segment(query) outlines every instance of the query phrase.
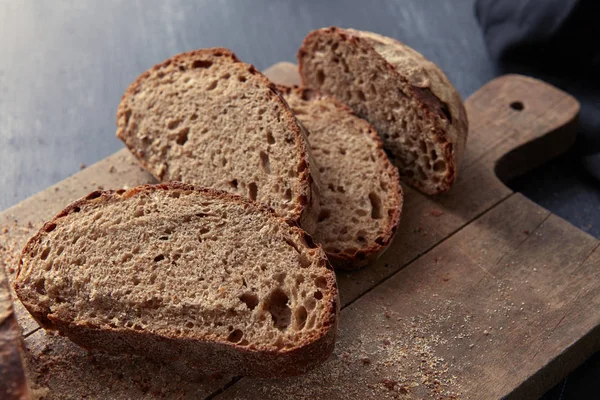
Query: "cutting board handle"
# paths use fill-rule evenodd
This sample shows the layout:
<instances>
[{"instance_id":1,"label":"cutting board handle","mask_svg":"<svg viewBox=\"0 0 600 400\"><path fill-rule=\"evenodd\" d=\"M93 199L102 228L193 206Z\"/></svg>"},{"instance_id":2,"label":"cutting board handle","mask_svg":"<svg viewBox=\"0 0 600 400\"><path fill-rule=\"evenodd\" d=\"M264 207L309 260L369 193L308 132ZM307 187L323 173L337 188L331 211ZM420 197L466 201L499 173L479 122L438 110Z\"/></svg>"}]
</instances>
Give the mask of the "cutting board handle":
<instances>
[{"instance_id":1,"label":"cutting board handle","mask_svg":"<svg viewBox=\"0 0 600 400\"><path fill-rule=\"evenodd\" d=\"M489 82L469 97L466 103L467 115L476 116L469 129L466 166L477 164L486 168L498 179L505 182L530 170L546 162L567 150L575 142L579 104L572 96L563 91L537 79L514 74L499 77Z\"/></svg>"}]
</instances>

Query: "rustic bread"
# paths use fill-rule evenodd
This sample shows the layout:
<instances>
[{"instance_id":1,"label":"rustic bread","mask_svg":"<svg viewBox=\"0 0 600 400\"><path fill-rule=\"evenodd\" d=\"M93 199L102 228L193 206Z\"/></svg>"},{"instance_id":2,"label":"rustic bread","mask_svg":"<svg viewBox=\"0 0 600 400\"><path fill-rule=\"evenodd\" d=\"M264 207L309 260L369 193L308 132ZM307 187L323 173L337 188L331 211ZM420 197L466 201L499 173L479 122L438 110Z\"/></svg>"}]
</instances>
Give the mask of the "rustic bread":
<instances>
[{"instance_id":1,"label":"rustic bread","mask_svg":"<svg viewBox=\"0 0 600 400\"><path fill-rule=\"evenodd\" d=\"M339 308L334 274L321 247L313 243L310 236L257 203L215 189L195 189L191 186L174 182L167 184L142 186L125 191L97 191L70 205L42 228L24 247L14 286L23 304L44 328L57 330L83 347L118 353L145 355L163 361L183 361L212 373L226 373L255 376L279 376L303 373L326 359L334 348Z\"/></svg>"},{"instance_id":2,"label":"rustic bread","mask_svg":"<svg viewBox=\"0 0 600 400\"><path fill-rule=\"evenodd\" d=\"M304 84L337 97L347 104L359 115L367 119L377 129L394 164L398 166L401 178L410 185L427 194L434 194L447 191L455 180L466 142L468 127L466 113L460 96L440 69L411 48L395 40L374 33L331 27L313 31L304 40L298 54L300 74Z\"/></svg>"},{"instance_id":3,"label":"rustic bread","mask_svg":"<svg viewBox=\"0 0 600 400\"><path fill-rule=\"evenodd\" d=\"M355 115L351 109L333 97L324 95L312 89L295 87L277 86L278 89L309 133L308 140L320 177L320 212L314 236L315 240L322 244L330 260L336 269L354 269L363 267L383 253L390 243L399 223L403 200L397 169L389 162L376 131L368 122Z\"/></svg>"},{"instance_id":4,"label":"rustic bread","mask_svg":"<svg viewBox=\"0 0 600 400\"><path fill-rule=\"evenodd\" d=\"M8 285L8 281L3 267L0 262L0 399L7 400L25 400L30 398L30 394L27 386L25 370L24 371L21 349L22 342L21 335L21 329L18 324L14 312Z\"/></svg>"},{"instance_id":5,"label":"rustic bread","mask_svg":"<svg viewBox=\"0 0 600 400\"><path fill-rule=\"evenodd\" d=\"M318 198L310 171L310 159L304 133L286 104L276 93L272 83L251 65L240 62L231 51L220 48L188 52L175 56L143 73L125 92L117 113L117 135L140 161L142 165L160 181L176 181L219 189L245 196L271 206L279 215L297 221L306 231L313 233L318 211L311 203L318 205Z\"/></svg>"}]
</instances>

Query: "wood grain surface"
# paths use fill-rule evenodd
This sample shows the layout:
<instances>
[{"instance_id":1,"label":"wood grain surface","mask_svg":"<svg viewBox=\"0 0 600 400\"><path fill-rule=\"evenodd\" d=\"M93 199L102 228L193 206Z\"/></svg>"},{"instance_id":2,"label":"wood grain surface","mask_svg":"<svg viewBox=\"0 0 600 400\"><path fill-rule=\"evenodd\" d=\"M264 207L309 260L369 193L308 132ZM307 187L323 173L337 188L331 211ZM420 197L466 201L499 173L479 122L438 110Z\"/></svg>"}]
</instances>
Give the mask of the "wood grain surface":
<instances>
[{"instance_id":1,"label":"wood grain surface","mask_svg":"<svg viewBox=\"0 0 600 400\"><path fill-rule=\"evenodd\" d=\"M16 303L20 321L24 328L26 363L34 387L58 398L77 398L84 395L117 398L149 398L158 395L192 398L219 396L225 398L295 398L318 397L341 398L405 398L431 396L478 398L538 396L597 349L598 345L598 241L505 187L495 175L495 168L522 171L546 160L523 156L523 148L551 157L566 149L573 139L573 125L579 107L576 101L565 93L533 79L517 76L505 76L488 83L466 102L471 126L466 162L455 187L448 194L431 199L406 187L405 211L399 232L389 251L372 266L353 274L338 274L343 305L340 338L335 354L326 364L307 376L279 381L210 377L172 365L158 365L136 357L113 357L87 353L63 338L43 332ZM124 149L0 215L0 225L6 226L4 258L9 272L27 235L69 202L98 187L115 188L154 181ZM273 79L287 84L297 78L293 64L280 64L266 72ZM519 100L525 107L520 112L509 105Z\"/></svg>"}]
</instances>

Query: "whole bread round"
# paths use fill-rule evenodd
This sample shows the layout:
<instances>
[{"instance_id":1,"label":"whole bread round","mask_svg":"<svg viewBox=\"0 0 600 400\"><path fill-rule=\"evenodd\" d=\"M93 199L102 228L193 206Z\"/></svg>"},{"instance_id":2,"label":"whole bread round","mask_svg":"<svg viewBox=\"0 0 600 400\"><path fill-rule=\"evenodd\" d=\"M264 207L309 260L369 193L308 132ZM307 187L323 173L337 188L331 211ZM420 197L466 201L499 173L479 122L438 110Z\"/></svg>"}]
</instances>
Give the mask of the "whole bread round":
<instances>
[{"instance_id":1,"label":"whole bread round","mask_svg":"<svg viewBox=\"0 0 600 400\"><path fill-rule=\"evenodd\" d=\"M320 211L316 229L313 236L318 243L322 244L334 268L350 270L364 267L377 258L386 250L394 236L400 220L403 198L397 170L389 161L377 132L368 122L360 118L348 107L332 96L322 94L313 89L278 85L277 88L308 132L308 140L320 178Z\"/></svg>"},{"instance_id":2,"label":"whole bread round","mask_svg":"<svg viewBox=\"0 0 600 400\"><path fill-rule=\"evenodd\" d=\"M369 32L331 27L316 30L308 34L298 52L299 69L303 84L337 97L350 106L357 114L366 119L376 128L393 163L398 166L401 178L410 185L427 194L435 194L449 190L455 180L465 148L468 130L468 123L465 109L459 94L440 69L413 49L394 39Z\"/></svg>"},{"instance_id":3,"label":"whole bread round","mask_svg":"<svg viewBox=\"0 0 600 400\"><path fill-rule=\"evenodd\" d=\"M260 204L229 193L172 182L167 184L141 186L128 190L94 192L70 205L44 226L25 246L14 284L15 290L25 307L44 328L56 330L83 347L115 354L130 353L165 361L183 362L208 372L268 377L300 374L323 362L334 350L339 304L335 276L321 247L313 243L309 235Z\"/></svg>"},{"instance_id":4,"label":"whole bread round","mask_svg":"<svg viewBox=\"0 0 600 400\"><path fill-rule=\"evenodd\" d=\"M214 188L241 195L270 206L281 216L294 221L311 233L314 229L318 212L318 192L311 173L311 156L306 143L305 134L287 105L276 92L272 83L251 65L241 62L230 50L220 48L198 50L177 55L143 73L126 90L117 112L117 136L123 141L144 167L160 181L181 181L185 183Z\"/></svg>"}]
</instances>

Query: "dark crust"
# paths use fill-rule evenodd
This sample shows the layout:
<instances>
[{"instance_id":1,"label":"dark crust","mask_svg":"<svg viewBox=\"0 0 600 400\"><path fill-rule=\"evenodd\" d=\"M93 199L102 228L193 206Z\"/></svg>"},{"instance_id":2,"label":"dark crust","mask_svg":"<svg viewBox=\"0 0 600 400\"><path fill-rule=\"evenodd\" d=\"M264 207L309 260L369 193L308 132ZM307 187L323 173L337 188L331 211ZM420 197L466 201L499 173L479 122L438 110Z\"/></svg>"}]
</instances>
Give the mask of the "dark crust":
<instances>
[{"instance_id":1,"label":"dark crust","mask_svg":"<svg viewBox=\"0 0 600 400\"><path fill-rule=\"evenodd\" d=\"M106 344L114 348L103 348L110 353L119 353L127 349L131 350L130 345L140 341L168 343L174 349L169 351L172 355L171 359L185 359L184 355L196 345L205 349L216 348L223 356L223 360L201 359L203 352L196 352L197 361L201 361L199 365L211 365L220 367L218 372L263 377L297 375L312 369L329 357L333 351L337 335L338 316L340 311L337 286L334 273L321 246L313 244L311 236L287 220L277 216L271 208L238 195L214 189L199 187L174 181L169 183L143 185L130 189L95 191L69 205L41 228L27 243L22 251L23 255L28 254L48 233L47 227L60 224L63 217L91 205L95 206L132 197L144 193L175 190L192 191L198 192L209 198L241 204L248 212L264 213L266 218L272 218L288 225L292 231L297 234L306 245L317 252L319 266L330 271L323 301L328 301L327 319L317 336L300 344L295 348L276 351L254 350L225 341L207 340L155 334L122 328L109 328L92 326L84 322L77 324L49 315L50 310L31 303L26 294L27 288L20 278L22 259L19 264L13 285L23 304L44 329L57 330L85 348L91 349ZM145 357L149 354L143 347L136 353ZM263 368L255 368L259 363ZM129 343L125 348L123 343ZM164 361L163 356L158 359Z\"/></svg>"},{"instance_id":2,"label":"dark crust","mask_svg":"<svg viewBox=\"0 0 600 400\"><path fill-rule=\"evenodd\" d=\"M0 267L0 398L7 400L22 400L29 399L29 393L26 379L26 375L22 359L22 346L21 329L16 320L4 270Z\"/></svg>"},{"instance_id":3,"label":"dark crust","mask_svg":"<svg viewBox=\"0 0 600 400\"><path fill-rule=\"evenodd\" d=\"M305 163L306 169L299 171L300 197L305 196L310 199L313 195L310 172L310 159L307 149L307 145L297 121L286 102L277 92L273 83L261 73L257 71L253 65L244 63L238 59L234 53L224 48L210 48L191 51L176 55L144 72L128 87L123 95L117 111L117 128L116 136L121 139L143 167L160 181L163 181L163 176L159 175L154 167L146 161L144 151L133 146L129 138L133 136L133 132L129 130L129 119L126 115L131 115L132 111L129 107L129 99L135 97L145 82L151 77L151 73L157 71L165 69L173 69L175 65L184 65L191 64L199 58L203 59L219 57L225 59L229 59L231 63L239 64L239 68L250 73L271 91L273 95L272 99L279 104L282 115L290 127L296 139L295 143L299 156L299 164ZM310 201L305 204L298 200L292 220L310 232L312 231L312 226L316 224L316 213L308 209ZM122 126L120 121L123 116L126 122Z\"/></svg>"},{"instance_id":4,"label":"dark crust","mask_svg":"<svg viewBox=\"0 0 600 400\"><path fill-rule=\"evenodd\" d=\"M361 46L371 52L372 56L381 60L386 64L390 72L395 75L400 83L399 87L409 90L413 97L418 101L425 116L427 118L434 122L436 128L434 132L442 144L446 161L448 171L442 180L437 186L439 190L433 191L426 187L418 180L413 178L407 180L410 184L425 193L430 195L439 194L448 191L456 178L456 164L455 155L451 143L447 141L445 125L442 121L452 122L452 118L448 118L442 117L440 113L445 114L443 110L448 110L448 106L430 91L430 93L424 93L422 88L417 88L409 83L408 79L402 75L393 65L388 62L366 41L346 30L335 27L323 28L312 31L306 36L297 54L299 66L299 71L303 84L307 85L304 72L304 58L310 54L309 48L314 40L318 40L319 36L324 35L336 35L340 41L347 41L351 45L356 47Z\"/></svg>"},{"instance_id":5,"label":"dark crust","mask_svg":"<svg viewBox=\"0 0 600 400\"><path fill-rule=\"evenodd\" d=\"M366 266L381 256L388 247L395 235L401 218L403 203L403 191L400 183L398 170L390 162L383 148L383 142L374 127L369 124L366 120L362 119L348 106L333 96L326 95L314 89L308 87L277 85L277 90L287 96L294 94L305 101L324 100L334 105L339 111L355 117L357 124L362 124L367 128L371 139L376 142L378 160L385 165L385 170L390 177L392 185L389 190L396 195L394 213L388 216L388 224L383 235L376 239L376 243L360 249L353 254L326 252L330 262L336 270L356 270Z\"/></svg>"}]
</instances>

